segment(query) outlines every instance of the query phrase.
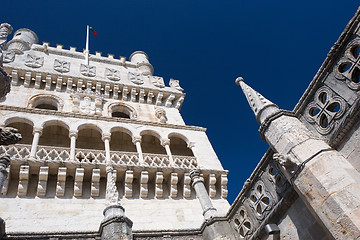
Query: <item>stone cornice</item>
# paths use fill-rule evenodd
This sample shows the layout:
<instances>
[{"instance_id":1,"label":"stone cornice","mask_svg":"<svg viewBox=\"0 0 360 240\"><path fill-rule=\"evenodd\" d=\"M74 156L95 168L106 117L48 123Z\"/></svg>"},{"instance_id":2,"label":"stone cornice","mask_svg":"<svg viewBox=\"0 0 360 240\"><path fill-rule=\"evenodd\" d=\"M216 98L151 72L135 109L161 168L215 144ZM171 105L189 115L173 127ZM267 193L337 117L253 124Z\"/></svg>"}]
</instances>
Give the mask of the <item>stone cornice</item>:
<instances>
[{"instance_id":1,"label":"stone cornice","mask_svg":"<svg viewBox=\"0 0 360 240\"><path fill-rule=\"evenodd\" d=\"M205 132L206 128L194 126L186 126L171 124L164 124L156 122L151 122L138 120L134 119L116 118L104 116L94 116L77 113L63 112L51 111L39 109L31 109L12 106L0 105L0 109L3 110L13 111L18 112L24 112L36 114L51 115L66 117L73 118L87 119L98 120L127 123L138 124L147 126L164 127L162 128L180 129L198 131Z\"/></svg>"}]
</instances>

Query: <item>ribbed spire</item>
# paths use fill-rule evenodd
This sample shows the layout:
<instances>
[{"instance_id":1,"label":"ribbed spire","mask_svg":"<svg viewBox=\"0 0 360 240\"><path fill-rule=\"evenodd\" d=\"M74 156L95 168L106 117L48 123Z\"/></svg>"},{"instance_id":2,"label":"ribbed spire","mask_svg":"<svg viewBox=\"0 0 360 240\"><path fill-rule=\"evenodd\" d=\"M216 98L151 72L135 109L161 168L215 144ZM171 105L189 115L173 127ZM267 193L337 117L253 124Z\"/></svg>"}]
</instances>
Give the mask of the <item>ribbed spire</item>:
<instances>
[{"instance_id":1,"label":"ribbed spire","mask_svg":"<svg viewBox=\"0 0 360 240\"><path fill-rule=\"evenodd\" d=\"M260 124L269 116L280 110L279 109L278 106L267 99L253 89L245 83L244 84L244 80L242 77L238 77L235 82L235 83L241 87L246 97L249 104L255 115L257 122Z\"/></svg>"}]
</instances>

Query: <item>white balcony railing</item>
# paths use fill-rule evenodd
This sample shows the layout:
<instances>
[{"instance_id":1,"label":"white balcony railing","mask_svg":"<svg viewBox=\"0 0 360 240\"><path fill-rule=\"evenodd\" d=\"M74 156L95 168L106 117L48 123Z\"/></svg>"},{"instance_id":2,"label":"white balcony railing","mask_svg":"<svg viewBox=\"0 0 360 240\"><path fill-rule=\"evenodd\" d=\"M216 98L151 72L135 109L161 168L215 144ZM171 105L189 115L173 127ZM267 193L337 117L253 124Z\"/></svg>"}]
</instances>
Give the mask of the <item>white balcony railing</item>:
<instances>
[{"instance_id":1,"label":"white balcony railing","mask_svg":"<svg viewBox=\"0 0 360 240\"><path fill-rule=\"evenodd\" d=\"M36 158L40 161L61 162L69 161L70 153L70 148L49 146L38 146L36 154ZM105 150L81 149L76 149L75 154L75 161L82 163L105 164ZM134 152L130 152L110 151L110 157L114 165L135 166L140 166L138 153ZM15 144L17 145L5 146L0 146L0 154L8 154L12 159L21 160L26 158L30 155L31 145L21 144ZM171 167L168 155L143 153L144 163L145 166L154 167ZM174 163L174 167L181 168L197 168L197 162L195 157L187 156L181 156L173 155Z\"/></svg>"}]
</instances>

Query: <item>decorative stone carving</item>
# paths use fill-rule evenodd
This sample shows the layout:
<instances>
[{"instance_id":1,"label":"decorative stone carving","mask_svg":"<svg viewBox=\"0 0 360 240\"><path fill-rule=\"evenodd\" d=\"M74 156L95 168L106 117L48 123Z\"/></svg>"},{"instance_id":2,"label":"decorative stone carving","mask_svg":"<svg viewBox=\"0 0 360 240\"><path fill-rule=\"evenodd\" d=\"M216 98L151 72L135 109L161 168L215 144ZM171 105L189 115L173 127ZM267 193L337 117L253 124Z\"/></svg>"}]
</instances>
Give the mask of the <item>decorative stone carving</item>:
<instances>
[{"instance_id":1,"label":"decorative stone carving","mask_svg":"<svg viewBox=\"0 0 360 240\"><path fill-rule=\"evenodd\" d=\"M3 62L5 63L9 63L14 61L15 59L15 52L9 51L11 52L7 51L3 51Z\"/></svg>"},{"instance_id":2,"label":"decorative stone carving","mask_svg":"<svg viewBox=\"0 0 360 240\"><path fill-rule=\"evenodd\" d=\"M340 59L335 67L334 72L335 72L335 76L338 80L345 81L349 88L353 89L354 90L359 90L360 88L359 77L360 79L360 56L358 51L360 47L360 38L358 37L351 41L347 46L343 56Z\"/></svg>"},{"instance_id":3,"label":"decorative stone carving","mask_svg":"<svg viewBox=\"0 0 360 240\"><path fill-rule=\"evenodd\" d=\"M120 71L115 69L106 68L105 70L105 74L106 78L107 78L114 81L119 81L120 79Z\"/></svg>"},{"instance_id":4,"label":"decorative stone carving","mask_svg":"<svg viewBox=\"0 0 360 240\"><path fill-rule=\"evenodd\" d=\"M0 127L0 145L7 145L14 144L21 140L22 138L21 134L19 133L17 129L10 127Z\"/></svg>"},{"instance_id":5,"label":"decorative stone carving","mask_svg":"<svg viewBox=\"0 0 360 240\"><path fill-rule=\"evenodd\" d=\"M215 198L216 194L216 185L215 187L216 182L216 178L215 174L211 173L212 174L209 174L208 182L209 190L209 197L211 198Z\"/></svg>"},{"instance_id":6,"label":"decorative stone carving","mask_svg":"<svg viewBox=\"0 0 360 240\"><path fill-rule=\"evenodd\" d=\"M27 58L24 64L29 67L36 68L38 68L43 66L44 59L43 57L39 57L35 55L31 54L29 54L28 53Z\"/></svg>"},{"instance_id":7,"label":"decorative stone carving","mask_svg":"<svg viewBox=\"0 0 360 240\"><path fill-rule=\"evenodd\" d=\"M18 192L18 196L26 196L28 187L29 177L29 166L27 165L22 165L21 167L20 165L19 179Z\"/></svg>"},{"instance_id":8,"label":"decorative stone carving","mask_svg":"<svg viewBox=\"0 0 360 240\"><path fill-rule=\"evenodd\" d=\"M288 154L287 155L283 155L278 153L274 153L273 155L273 159L281 166L282 166L289 171L292 172L297 168L300 164L295 158Z\"/></svg>"},{"instance_id":9,"label":"decorative stone carving","mask_svg":"<svg viewBox=\"0 0 360 240\"><path fill-rule=\"evenodd\" d=\"M221 174L221 197L225 199L227 198L228 192L227 186L228 180L227 175L225 174Z\"/></svg>"},{"instance_id":10,"label":"decorative stone carving","mask_svg":"<svg viewBox=\"0 0 360 240\"><path fill-rule=\"evenodd\" d=\"M123 89L122 96L122 100L125 101L127 100L127 98L129 91L127 86L124 86Z\"/></svg>"},{"instance_id":11,"label":"decorative stone carving","mask_svg":"<svg viewBox=\"0 0 360 240\"><path fill-rule=\"evenodd\" d=\"M10 156L6 155L1 155L0 158L0 193L2 192L2 188L6 179L8 175L8 168L10 164Z\"/></svg>"},{"instance_id":12,"label":"decorative stone carving","mask_svg":"<svg viewBox=\"0 0 360 240\"><path fill-rule=\"evenodd\" d=\"M178 178L178 174L176 173L171 173L170 186L170 197L172 198L176 198L177 196L178 191L177 188Z\"/></svg>"},{"instance_id":13,"label":"decorative stone carving","mask_svg":"<svg viewBox=\"0 0 360 240\"><path fill-rule=\"evenodd\" d=\"M154 86L161 88L164 88L165 86L164 81L162 77L152 76L151 77L151 82L152 82Z\"/></svg>"},{"instance_id":14,"label":"decorative stone carving","mask_svg":"<svg viewBox=\"0 0 360 240\"><path fill-rule=\"evenodd\" d=\"M92 173L91 186L91 197L97 197L99 196L100 180L100 169L93 169Z\"/></svg>"},{"instance_id":15,"label":"decorative stone carving","mask_svg":"<svg viewBox=\"0 0 360 240\"><path fill-rule=\"evenodd\" d=\"M65 192L65 186L66 176L67 168L65 167L59 167L58 172L57 178L56 195L57 197L64 196Z\"/></svg>"},{"instance_id":16,"label":"decorative stone carving","mask_svg":"<svg viewBox=\"0 0 360 240\"><path fill-rule=\"evenodd\" d=\"M125 187L124 192L125 197L130 198L132 197L133 191L132 184L134 176L133 175L133 171L131 170L127 170L125 174Z\"/></svg>"},{"instance_id":17,"label":"decorative stone carving","mask_svg":"<svg viewBox=\"0 0 360 240\"><path fill-rule=\"evenodd\" d=\"M113 169L113 167L112 166L108 164L106 167L107 176L106 195L106 206L119 205L119 198L118 191L116 185L116 181L117 171Z\"/></svg>"},{"instance_id":18,"label":"decorative stone carving","mask_svg":"<svg viewBox=\"0 0 360 240\"><path fill-rule=\"evenodd\" d=\"M254 210L255 214L258 219L263 219L265 215L265 212L270 210L272 205L272 200L270 196L270 193L266 191L265 186L262 181L258 181L250 194L249 200L250 204L250 205Z\"/></svg>"},{"instance_id":19,"label":"decorative stone carving","mask_svg":"<svg viewBox=\"0 0 360 240\"><path fill-rule=\"evenodd\" d=\"M37 196L42 197L44 197L46 195L47 185L48 178L49 168L48 166L42 166L41 168L40 166L39 177L39 178L37 190Z\"/></svg>"},{"instance_id":20,"label":"decorative stone carving","mask_svg":"<svg viewBox=\"0 0 360 240\"><path fill-rule=\"evenodd\" d=\"M76 168L75 176L74 191L74 196L77 197L81 197L82 195L82 190L84 175L84 168Z\"/></svg>"},{"instance_id":21,"label":"decorative stone carving","mask_svg":"<svg viewBox=\"0 0 360 240\"><path fill-rule=\"evenodd\" d=\"M158 118L159 122L164 123L166 123L167 120L166 115L166 111L162 108L157 107L155 110L155 116Z\"/></svg>"},{"instance_id":22,"label":"decorative stone carving","mask_svg":"<svg viewBox=\"0 0 360 240\"><path fill-rule=\"evenodd\" d=\"M191 195L191 188L190 184L191 182L191 178L189 173L184 173L184 183L183 194L184 198L189 198Z\"/></svg>"},{"instance_id":23,"label":"decorative stone carving","mask_svg":"<svg viewBox=\"0 0 360 240\"><path fill-rule=\"evenodd\" d=\"M235 216L232 221L235 227L241 238L242 239L248 239L251 235L254 229L253 228L253 224L246 211L244 207L240 207L239 211L238 212Z\"/></svg>"},{"instance_id":24,"label":"decorative stone carving","mask_svg":"<svg viewBox=\"0 0 360 240\"><path fill-rule=\"evenodd\" d=\"M11 34L11 33L13 29L10 24L6 23L2 23L0 26L0 66L2 66L2 64L4 57L3 58L8 35Z\"/></svg>"},{"instance_id":25,"label":"decorative stone carving","mask_svg":"<svg viewBox=\"0 0 360 240\"><path fill-rule=\"evenodd\" d=\"M70 62L64 61L57 59L55 59L54 64L54 70L55 70L62 73L69 72L70 70Z\"/></svg>"},{"instance_id":26,"label":"decorative stone carving","mask_svg":"<svg viewBox=\"0 0 360 240\"><path fill-rule=\"evenodd\" d=\"M155 181L156 184L155 189L155 194L156 198L162 198L163 196L163 181L164 179L163 172L156 172L156 176Z\"/></svg>"},{"instance_id":27,"label":"decorative stone carving","mask_svg":"<svg viewBox=\"0 0 360 240\"><path fill-rule=\"evenodd\" d=\"M80 71L82 75L89 77L95 77L96 75L96 68L97 67L88 65L82 64L80 66Z\"/></svg>"},{"instance_id":28,"label":"decorative stone carving","mask_svg":"<svg viewBox=\"0 0 360 240\"><path fill-rule=\"evenodd\" d=\"M144 83L144 81L142 75L139 73L135 73L129 72L128 75L129 81L130 81L138 85L140 85Z\"/></svg>"},{"instance_id":29,"label":"decorative stone carving","mask_svg":"<svg viewBox=\"0 0 360 240\"><path fill-rule=\"evenodd\" d=\"M328 87L324 86L319 88L315 94L314 99L310 104L306 107L304 116L308 121L314 125L317 131L321 134L325 135L331 132L335 125L336 119L341 118L344 114L347 108L346 103L342 98L338 96L331 90Z\"/></svg>"},{"instance_id":30,"label":"decorative stone carving","mask_svg":"<svg viewBox=\"0 0 360 240\"><path fill-rule=\"evenodd\" d=\"M73 112L77 113L81 113L89 115L102 115L103 99L102 97L101 97L97 94L93 92L89 89L87 89L83 92L80 92L72 94L71 96L73 100Z\"/></svg>"},{"instance_id":31,"label":"decorative stone carving","mask_svg":"<svg viewBox=\"0 0 360 240\"><path fill-rule=\"evenodd\" d=\"M143 198L147 198L148 196L148 182L149 178L148 171L141 171L140 188L140 197Z\"/></svg>"},{"instance_id":32,"label":"decorative stone carving","mask_svg":"<svg viewBox=\"0 0 360 240\"><path fill-rule=\"evenodd\" d=\"M179 82L179 80L175 80L172 78L170 78L169 84L171 88L175 89L182 92L184 89L180 87Z\"/></svg>"},{"instance_id":33,"label":"decorative stone carving","mask_svg":"<svg viewBox=\"0 0 360 240\"><path fill-rule=\"evenodd\" d=\"M151 89L148 93L147 98L147 104L152 104L153 99L154 95L153 91Z\"/></svg>"},{"instance_id":34,"label":"decorative stone carving","mask_svg":"<svg viewBox=\"0 0 360 240\"><path fill-rule=\"evenodd\" d=\"M132 102L136 102L136 97L138 94L136 90L136 88L132 88L131 91L131 100Z\"/></svg>"},{"instance_id":35,"label":"decorative stone carving","mask_svg":"<svg viewBox=\"0 0 360 240\"><path fill-rule=\"evenodd\" d=\"M166 100L165 105L166 107L170 107L172 104L172 102L175 97L175 96L176 95L173 94L169 95L169 96Z\"/></svg>"},{"instance_id":36,"label":"decorative stone carving","mask_svg":"<svg viewBox=\"0 0 360 240\"><path fill-rule=\"evenodd\" d=\"M160 92L157 94L156 101L155 105L157 106L160 106L162 102L163 94L164 93Z\"/></svg>"}]
</instances>

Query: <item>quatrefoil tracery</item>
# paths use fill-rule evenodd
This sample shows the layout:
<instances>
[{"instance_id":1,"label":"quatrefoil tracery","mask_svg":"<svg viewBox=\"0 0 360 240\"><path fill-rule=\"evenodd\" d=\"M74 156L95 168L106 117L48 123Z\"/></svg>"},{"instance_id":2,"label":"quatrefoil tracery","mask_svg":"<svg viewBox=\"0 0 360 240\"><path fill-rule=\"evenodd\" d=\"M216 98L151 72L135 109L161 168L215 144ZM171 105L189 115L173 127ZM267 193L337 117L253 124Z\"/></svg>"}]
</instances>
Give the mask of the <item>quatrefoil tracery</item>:
<instances>
[{"instance_id":1,"label":"quatrefoil tracery","mask_svg":"<svg viewBox=\"0 0 360 240\"><path fill-rule=\"evenodd\" d=\"M305 115L307 119L310 123L315 123L315 128L322 134L328 134L333 128L335 124L335 119L339 118L344 114L346 109L346 105L345 101L341 98L334 95L332 91L328 87L322 86L316 93L313 102L308 105L306 109L306 113Z\"/></svg>"},{"instance_id":2,"label":"quatrefoil tracery","mask_svg":"<svg viewBox=\"0 0 360 240\"><path fill-rule=\"evenodd\" d=\"M253 209L255 210L257 218L261 218L260 219L264 217L264 212L270 209L271 207L271 201L269 195L266 193L264 185L262 182L259 182L251 194L249 199Z\"/></svg>"},{"instance_id":3,"label":"quatrefoil tracery","mask_svg":"<svg viewBox=\"0 0 360 240\"><path fill-rule=\"evenodd\" d=\"M240 208L239 213L235 216L234 221L236 228L242 240L243 239L244 239L251 234L253 230L252 227L251 221L249 219L245 210L246 209Z\"/></svg>"},{"instance_id":4,"label":"quatrefoil tracery","mask_svg":"<svg viewBox=\"0 0 360 240\"><path fill-rule=\"evenodd\" d=\"M355 90L360 90L360 82L359 84L360 76L360 43L359 39L355 39L348 45L345 51L344 55L338 62L335 69L335 77L339 80L345 80L347 85L352 89Z\"/></svg>"}]
</instances>

